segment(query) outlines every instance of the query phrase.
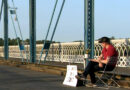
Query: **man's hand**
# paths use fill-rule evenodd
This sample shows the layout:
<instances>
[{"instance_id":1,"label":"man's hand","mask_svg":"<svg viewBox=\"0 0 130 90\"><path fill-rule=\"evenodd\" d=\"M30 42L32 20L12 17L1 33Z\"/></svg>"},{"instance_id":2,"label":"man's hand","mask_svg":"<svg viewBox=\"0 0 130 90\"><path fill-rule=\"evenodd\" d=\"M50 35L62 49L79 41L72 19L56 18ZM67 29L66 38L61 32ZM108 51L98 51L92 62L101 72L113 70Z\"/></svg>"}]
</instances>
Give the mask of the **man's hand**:
<instances>
[{"instance_id":1,"label":"man's hand","mask_svg":"<svg viewBox=\"0 0 130 90\"><path fill-rule=\"evenodd\" d=\"M99 63L99 67L103 67L103 64L102 64L100 59L89 59L90 61L97 62Z\"/></svg>"}]
</instances>

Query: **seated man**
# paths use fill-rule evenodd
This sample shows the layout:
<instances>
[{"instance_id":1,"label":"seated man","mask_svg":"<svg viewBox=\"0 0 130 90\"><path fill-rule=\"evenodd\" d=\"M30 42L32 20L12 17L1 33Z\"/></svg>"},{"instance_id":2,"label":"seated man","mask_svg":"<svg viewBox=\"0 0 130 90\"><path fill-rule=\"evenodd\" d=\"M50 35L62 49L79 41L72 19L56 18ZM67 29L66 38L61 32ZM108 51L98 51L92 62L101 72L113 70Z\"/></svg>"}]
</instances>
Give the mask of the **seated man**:
<instances>
[{"instance_id":1,"label":"seated man","mask_svg":"<svg viewBox=\"0 0 130 90\"><path fill-rule=\"evenodd\" d=\"M81 75L77 75L76 78L80 80L84 80L87 76L89 73L91 81L91 82L90 86L91 84L93 86L96 82L95 76L94 72L104 70L105 67L108 62L108 64L106 68L107 71L111 71L115 68L116 64L117 63L112 62L114 63L109 65L108 61L113 59L109 59L113 57L115 58L118 58L118 53L114 47L110 42L110 39L107 37L101 37L103 38L99 39L99 44L100 42L103 48L102 53L101 55L100 55L98 59L90 59L90 61L86 67L84 71Z\"/></svg>"}]
</instances>

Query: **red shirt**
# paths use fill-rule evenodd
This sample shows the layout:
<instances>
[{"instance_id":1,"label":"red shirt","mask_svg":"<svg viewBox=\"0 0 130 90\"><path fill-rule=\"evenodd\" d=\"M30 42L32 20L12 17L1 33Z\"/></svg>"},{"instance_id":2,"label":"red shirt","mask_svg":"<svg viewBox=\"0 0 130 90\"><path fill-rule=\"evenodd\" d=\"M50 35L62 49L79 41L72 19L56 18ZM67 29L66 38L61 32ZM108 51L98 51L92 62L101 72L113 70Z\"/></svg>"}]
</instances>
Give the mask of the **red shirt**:
<instances>
[{"instance_id":1,"label":"red shirt","mask_svg":"<svg viewBox=\"0 0 130 90\"><path fill-rule=\"evenodd\" d=\"M109 45L108 48L103 48L102 53L104 61L105 59L106 61L107 57L113 57L118 58L118 53L113 45ZM114 63L114 67L115 65L117 63Z\"/></svg>"}]
</instances>

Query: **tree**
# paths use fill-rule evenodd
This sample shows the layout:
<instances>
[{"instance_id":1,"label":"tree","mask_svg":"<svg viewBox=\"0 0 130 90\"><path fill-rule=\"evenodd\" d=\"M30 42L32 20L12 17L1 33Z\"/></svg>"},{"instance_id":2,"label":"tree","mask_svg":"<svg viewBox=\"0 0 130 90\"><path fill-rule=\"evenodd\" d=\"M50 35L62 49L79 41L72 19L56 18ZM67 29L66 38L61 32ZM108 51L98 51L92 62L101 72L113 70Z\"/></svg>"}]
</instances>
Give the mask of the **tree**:
<instances>
[{"instance_id":1,"label":"tree","mask_svg":"<svg viewBox=\"0 0 130 90\"><path fill-rule=\"evenodd\" d=\"M4 42L2 38L0 38L0 46L3 46L4 44Z\"/></svg>"},{"instance_id":2,"label":"tree","mask_svg":"<svg viewBox=\"0 0 130 90\"><path fill-rule=\"evenodd\" d=\"M23 42L25 42L25 44L29 44L30 40L31 39L27 39Z\"/></svg>"},{"instance_id":3,"label":"tree","mask_svg":"<svg viewBox=\"0 0 130 90\"><path fill-rule=\"evenodd\" d=\"M109 39L114 40L116 38L113 36Z\"/></svg>"}]
</instances>

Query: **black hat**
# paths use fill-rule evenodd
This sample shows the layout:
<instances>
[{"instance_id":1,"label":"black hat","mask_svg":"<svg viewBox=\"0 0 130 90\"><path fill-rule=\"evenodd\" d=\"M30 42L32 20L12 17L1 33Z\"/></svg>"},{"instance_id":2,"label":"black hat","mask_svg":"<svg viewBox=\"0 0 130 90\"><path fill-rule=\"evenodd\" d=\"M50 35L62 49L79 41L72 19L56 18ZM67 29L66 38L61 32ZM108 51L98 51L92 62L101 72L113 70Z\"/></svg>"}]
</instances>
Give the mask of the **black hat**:
<instances>
[{"instance_id":1,"label":"black hat","mask_svg":"<svg viewBox=\"0 0 130 90\"><path fill-rule=\"evenodd\" d=\"M99 39L99 43L104 43L102 42L110 43L110 38L106 37L103 37Z\"/></svg>"}]
</instances>

